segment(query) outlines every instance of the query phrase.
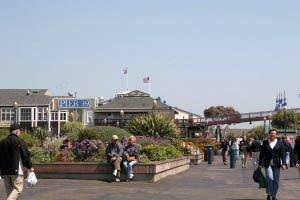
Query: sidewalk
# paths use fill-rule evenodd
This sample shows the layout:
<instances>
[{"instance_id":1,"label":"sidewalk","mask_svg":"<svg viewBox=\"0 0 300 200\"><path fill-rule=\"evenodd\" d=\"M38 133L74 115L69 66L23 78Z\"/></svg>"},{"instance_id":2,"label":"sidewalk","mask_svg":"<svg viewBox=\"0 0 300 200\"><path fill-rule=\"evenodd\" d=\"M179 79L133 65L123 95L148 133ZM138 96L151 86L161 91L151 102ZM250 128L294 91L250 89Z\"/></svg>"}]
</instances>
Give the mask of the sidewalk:
<instances>
[{"instance_id":1,"label":"sidewalk","mask_svg":"<svg viewBox=\"0 0 300 200\"><path fill-rule=\"evenodd\" d=\"M265 189L259 189L257 184L253 182L252 175L252 169L249 162L248 168L241 168L241 162L239 159L235 169L230 169L229 165L225 166L222 164L220 156L215 156L215 160L212 165L208 165L207 162L203 162L199 165L191 166L190 170L184 172L180 174L168 177L157 183L139 182L132 182L110 183L101 181L89 180L48 179L39 179L38 185L33 188L24 188L21 198L23 200L39 200L43 199L60 200L97 200L101 199L108 200L134 200L151 199L155 200L160 199L166 200L170 199L181 200L179 199L198 200L205 199L214 200L262 200L266 199ZM299 199L300 189L299 184L298 173L295 167L281 172L280 185L278 197L279 200L295 200ZM2 179L0 182L0 199L5 199L5 191Z\"/></svg>"}]
</instances>

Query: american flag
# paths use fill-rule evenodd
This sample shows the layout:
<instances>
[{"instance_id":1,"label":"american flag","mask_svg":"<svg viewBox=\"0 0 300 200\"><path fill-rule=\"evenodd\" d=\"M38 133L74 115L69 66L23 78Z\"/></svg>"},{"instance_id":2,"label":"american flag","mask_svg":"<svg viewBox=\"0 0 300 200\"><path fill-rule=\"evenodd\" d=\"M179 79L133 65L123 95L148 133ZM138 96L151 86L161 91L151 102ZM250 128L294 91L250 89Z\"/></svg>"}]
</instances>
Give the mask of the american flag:
<instances>
[{"instance_id":1,"label":"american flag","mask_svg":"<svg viewBox=\"0 0 300 200\"><path fill-rule=\"evenodd\" d=\"M148 77L143 78L143 83L149 83L150 81L149 75Z\"/></svg>"},{"instance_id":2,"label":"american flag","mask_svg":"<svg viewBox=\"0 0 300 200\"><path fill-rule=\"evenodd\" d=\"M128 72L128 67L124 67L122 71L123 71L124 74L127 74Z\"/></svg>"}]
</instances>

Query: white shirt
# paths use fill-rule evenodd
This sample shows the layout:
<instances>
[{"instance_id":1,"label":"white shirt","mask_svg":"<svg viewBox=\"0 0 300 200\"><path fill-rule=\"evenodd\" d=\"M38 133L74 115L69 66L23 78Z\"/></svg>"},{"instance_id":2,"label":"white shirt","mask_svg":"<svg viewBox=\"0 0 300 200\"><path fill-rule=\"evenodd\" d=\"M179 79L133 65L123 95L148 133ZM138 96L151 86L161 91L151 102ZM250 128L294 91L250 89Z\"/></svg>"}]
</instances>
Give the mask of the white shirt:
<instances>
[{"instance_id":1,"label":"white shirt","mask_svg":"<svg viewBox=\"0 0 300 200\"><path fill-rule=\"evenodd\" d=\"M277 142L277 140L276 138L273 142L269 140L269 143L272 150L275 146Z\"/></svg>"}]
</instances>

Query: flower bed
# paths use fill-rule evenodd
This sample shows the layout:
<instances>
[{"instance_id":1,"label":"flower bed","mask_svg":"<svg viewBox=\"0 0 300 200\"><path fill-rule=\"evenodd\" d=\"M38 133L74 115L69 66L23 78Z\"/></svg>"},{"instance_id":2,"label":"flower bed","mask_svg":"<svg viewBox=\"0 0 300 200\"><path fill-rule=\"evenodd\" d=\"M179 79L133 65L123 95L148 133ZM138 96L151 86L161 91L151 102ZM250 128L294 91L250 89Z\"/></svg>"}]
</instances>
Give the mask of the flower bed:
<instances>
[{"instance_id":1,"label":"flower bed","mask_svg":"<svg viewBox=\"0 0 300 200\"><path fill-rule=\"evenodd\" d=\"M94 179L99 180L108 181L113 179L112 172L112 168L106 164L94 162L84 162L80 163L68 162L56 162L54 163L34 163L33 166L38 178L42 178L51 179L55 178L70 179ZM140 163L134 166L135 178L136 181L146 181L155 182L160 180L165 177L179 173L189 169L190 165L190 158L181 158L179 159L174 159L162 161L158 161L146 163ZM121 179L125 180L124 174L122 174Z\"/></svg>"}]
</instances>

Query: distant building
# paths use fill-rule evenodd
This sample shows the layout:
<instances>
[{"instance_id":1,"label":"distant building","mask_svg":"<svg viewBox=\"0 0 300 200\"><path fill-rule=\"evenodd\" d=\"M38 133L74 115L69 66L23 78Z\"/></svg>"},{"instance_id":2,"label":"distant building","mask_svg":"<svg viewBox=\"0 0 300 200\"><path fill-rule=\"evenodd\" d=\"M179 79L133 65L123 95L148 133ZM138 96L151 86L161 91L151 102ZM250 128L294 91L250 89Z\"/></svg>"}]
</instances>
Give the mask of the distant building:
<instances>
[{"instance_id":1,"label":"distant building","mask_svg":"<svg viewBox=\"0 0 300 200\"><path fill-rule=\"evenodd\" d=\"M93 116L92 110L95 108L95 99L77 99L71 95L67 96L52 96L48 89L0 89L0 127L9 127L13 123L17 123L26 130L29 129L43 128L55 134L59 134L64 124L68 121L80 121L84 123L89 121L91 123Z\"/></svg>"},{"instance_id":2,"label":"distant building","mask_svg":"<svg viewBox=\"0 0 300 200\"><path fill-rule=\"evenodd\" d=\"M95 111L95 125L111 125L118 126L118 125L122 126L130 120L132 116L142 114L146 114L153 111L163 113L168 115L173 118L174 118L175 111L172 108L172 107L162 102L160 98L153 98L148 94L138 90L128 91L119 93L113 98L105 101L103 99L99 102Z\"/></svg>"}]
</instances>

